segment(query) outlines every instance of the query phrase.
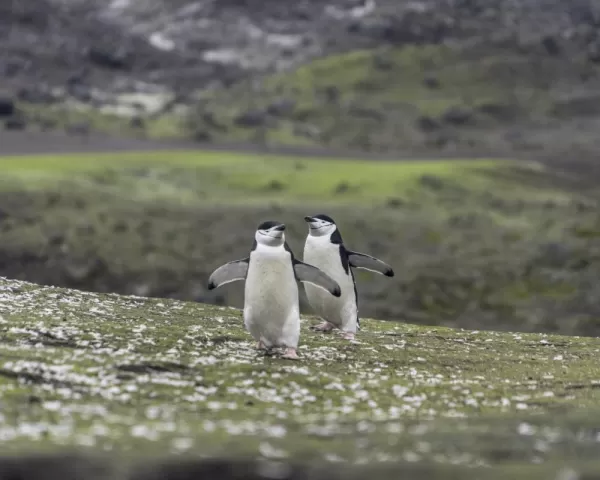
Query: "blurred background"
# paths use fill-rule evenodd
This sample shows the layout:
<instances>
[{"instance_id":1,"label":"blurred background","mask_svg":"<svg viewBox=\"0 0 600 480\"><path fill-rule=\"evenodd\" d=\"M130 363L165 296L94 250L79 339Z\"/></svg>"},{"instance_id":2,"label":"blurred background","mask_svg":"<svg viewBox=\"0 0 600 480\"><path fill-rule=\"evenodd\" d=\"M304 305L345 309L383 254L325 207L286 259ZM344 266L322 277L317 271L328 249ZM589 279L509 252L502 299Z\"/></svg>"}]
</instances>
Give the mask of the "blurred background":
<instances>
[{"instance_id":1,"label":"blurred background","mask_svg":"<svg viewBox=\"0 0 600 480\"><path fill-rule=\"evenodd\" d=\"M206 278L219 264L247 255L257 223L269 218L286 222L290 246L301 259L306 227L302 216L326 212L335 218L350 249L375 255L394 266L394 279L357 271L361 316L408 322L473 328L597 335L600 330L600 229L597 155L600 149L600 4L592 0L422 0L300 0L2 0L0 12L0 276L87 290L173 298L242 306L243 284L233 284L215 293L206 291Z\"/></svg>"}]
</instances>

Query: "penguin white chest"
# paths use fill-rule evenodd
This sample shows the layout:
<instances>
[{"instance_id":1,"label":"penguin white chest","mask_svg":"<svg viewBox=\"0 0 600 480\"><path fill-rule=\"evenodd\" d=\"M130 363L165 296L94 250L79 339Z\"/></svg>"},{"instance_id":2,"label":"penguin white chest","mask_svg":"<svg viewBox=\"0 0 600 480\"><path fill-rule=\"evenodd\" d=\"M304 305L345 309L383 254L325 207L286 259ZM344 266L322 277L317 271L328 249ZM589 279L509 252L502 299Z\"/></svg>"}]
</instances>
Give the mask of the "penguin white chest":
<instances>
[{"instance_id":1,"label":"penguin white chest","mask_svg":"<svg viewBox=\"0 0 600 480\"><path fill-rule=\"evenodd\" d=\"M267 346L274 346L297 347L299 335L299 320L298 289L295 278L291 258L288 252L283 249L277 249L271 248L263 250L259 248L251 254L245 285L244 321L247 329L257 341L261 341Z\"/></svg>"},{"instance_id":2,"label":"penguin white chest","mask_svg":"<svg viewBox=\"0 0 600 480\"><path fill-rule=\"evenodd\" d=\"M307 298L315 314L344 330L355 331L356 327L357 309L353 279L350 270L345 271L340 254L339 245L331 243L328 236L316 237L308 235L305 245L303 261L320 269L339 283L341 290L341 297L334 297L322 289L309 284L304 284Z\"/></svg>"}]
</instances>

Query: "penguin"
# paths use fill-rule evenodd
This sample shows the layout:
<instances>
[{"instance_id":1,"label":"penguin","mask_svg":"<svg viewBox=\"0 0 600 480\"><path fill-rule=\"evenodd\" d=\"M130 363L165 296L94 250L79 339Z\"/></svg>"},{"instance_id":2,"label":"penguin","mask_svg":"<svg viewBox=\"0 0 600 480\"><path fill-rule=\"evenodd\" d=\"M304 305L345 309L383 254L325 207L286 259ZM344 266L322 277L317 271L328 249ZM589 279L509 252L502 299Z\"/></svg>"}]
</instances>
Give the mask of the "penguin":
<instances>
[{"instance_id":1,"label":"penguin","mask_svg":"<svg viewBox=\"0 0 600 480\"><path fill-rule=\"evenodd\" d=\"M297 281L304 282L324 291L325 295L340 297L341 289L338 283L319 269L296 259L285 238L285 225L275 221L267 221L260 224L256 231L251 251L248 257L227 263L214 270L208 281L208 289L212 290L228 283L245 280L245 289L243 314L245 327L258 343L256 348L269 351L274 348L285 348L283 358L298 359L297 350L300 332L299 298Z\"/></svg>"},{"instance_id":2,"label":"penguin","mask_svg":"<svg viewBox=\"0 0 600 480\"><path fill-rule=\"evenodd\" d=\"M358 302L356 285L352 267L367 270L390 277L394 277L394 271L389 265L374 257L347 249L344 245L340 231L335 222L330 216L320 214L313 216L304 216L309 228L304 247L303 261L316 266L339 283L341 290L341 296L335 298L325 295L310 285L305 286L307 299L314 311L323 321L313 329L317 331L328 332L335 328L340 329L344 338L353 341L357 330L361 328L358 313Z\"/></svg>"}]
</instances>

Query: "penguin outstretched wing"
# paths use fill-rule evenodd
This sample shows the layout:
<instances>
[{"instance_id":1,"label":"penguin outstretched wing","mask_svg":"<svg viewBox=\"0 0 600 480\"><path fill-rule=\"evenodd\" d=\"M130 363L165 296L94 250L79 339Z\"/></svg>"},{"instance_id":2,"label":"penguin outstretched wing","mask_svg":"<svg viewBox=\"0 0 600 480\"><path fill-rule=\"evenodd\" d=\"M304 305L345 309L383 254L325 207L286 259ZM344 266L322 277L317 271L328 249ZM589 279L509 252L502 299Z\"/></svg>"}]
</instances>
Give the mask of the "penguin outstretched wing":
<instances>
[{"instance_id":1,"label":"penguin outstretched wing","mask_svg":"<svg viewBox=\"0 0 600 480\"><path fill-rule=\"evenodd\" d=\"M372 256L357 252L347 250L348 257L350 266L361 269L367 270L390 277L394 277L394 272L391 267L382 261Z\"/></svg>"},{"instance_id":2,"label":"penguin outstretched wing","mask_svg":"<svg viewBox=\"0 0 600 480\"><path fill-rule=\"evenodd\" d=\"M208 289L211 290L235 281L245 280L247 274L249 263L249 257L229 262L217 268L210 276L208 282Z\"/></svg>"},{"instance_id":3,"label":"penguin outstretched wing","mask_svg":"<svg viewBox=\"0 0 600 480\"><path fill-rule=\"evenodd\" d=\"M339 298L341 295L341 289L338 283L321 270L311 265L295 260L294 263L294 272L298 281L310 283L326 290L334 296Z\"/></svg>"}]
</instances>

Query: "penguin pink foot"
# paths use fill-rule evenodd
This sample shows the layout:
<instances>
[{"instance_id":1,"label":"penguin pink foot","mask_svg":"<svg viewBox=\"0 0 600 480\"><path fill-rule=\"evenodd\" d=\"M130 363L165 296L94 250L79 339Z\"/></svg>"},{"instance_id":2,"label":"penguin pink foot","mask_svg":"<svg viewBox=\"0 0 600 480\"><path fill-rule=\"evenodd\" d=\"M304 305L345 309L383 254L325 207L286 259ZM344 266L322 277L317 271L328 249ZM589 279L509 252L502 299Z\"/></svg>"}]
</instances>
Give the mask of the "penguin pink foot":
<instances>
[{"instance_id":1,"label":"penguin pink foot","mask_svg":"<svg viewBox=\"0 0 600 480\"><path fill-rule=\"evenodd\" d=\"M342 332L342 338L349 341L354 341L355 339L355 333L351 332Z\"/></svg>"},{"instance_id":2,"label":"penguin pink foot","mask_svg":"<svg viewBox=\"0 0 600 480\"><path fill-rule=\"evenodd\" d=\"M314 331L323 332L329 332L334 329L334 325L329 322L325 321L322 322L314 327L313 328Z\"/></svg>"},{"instance_id":3,"label":"penguin pink foot","mask_svg":"<svg viewBox=\"0 0 600 480\"><path fill-rule=\"evenodd\" d=\"M289 348L286 348L285 352L282 356L282 358L287 359L292 359L294 360L299 359L299 356L298 356L295 348L287 347Z\"/></svg>"}]
</instances>

